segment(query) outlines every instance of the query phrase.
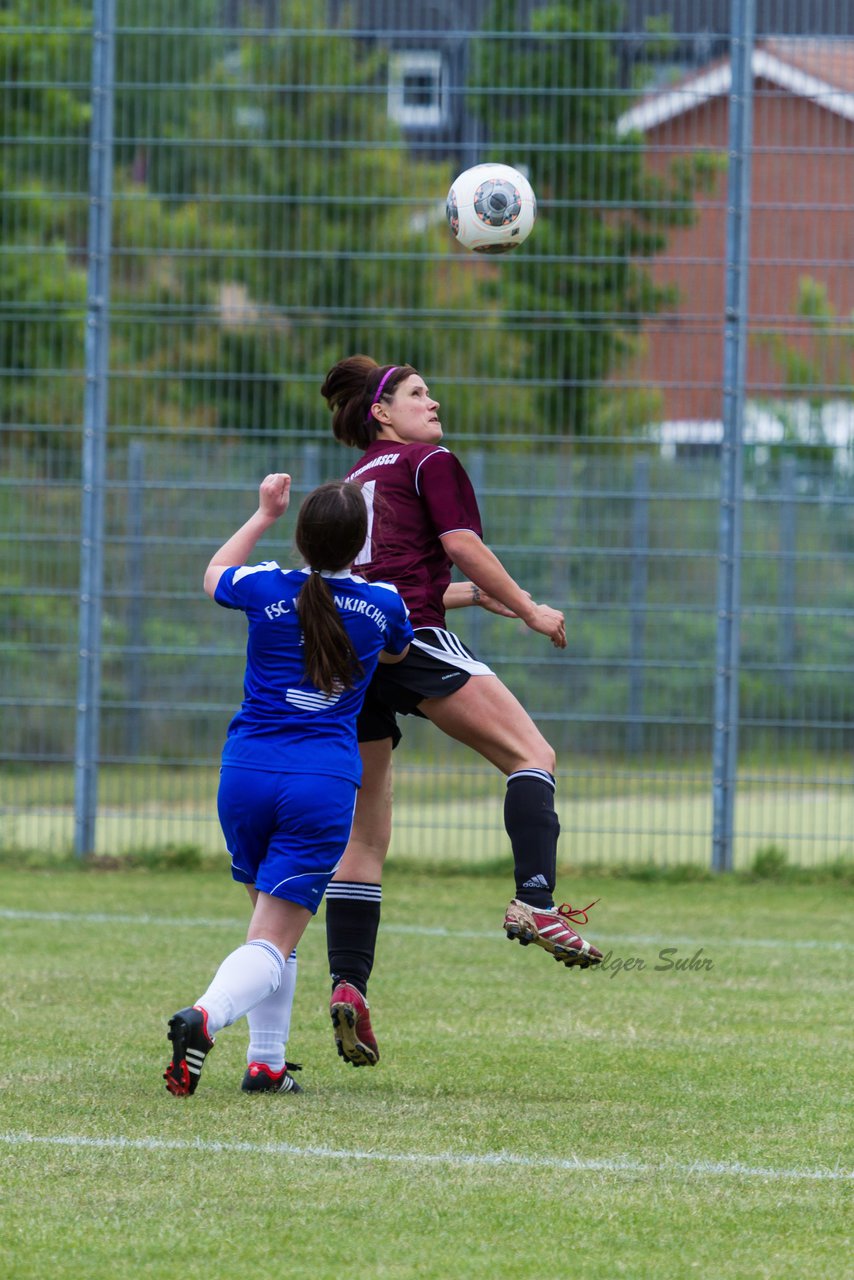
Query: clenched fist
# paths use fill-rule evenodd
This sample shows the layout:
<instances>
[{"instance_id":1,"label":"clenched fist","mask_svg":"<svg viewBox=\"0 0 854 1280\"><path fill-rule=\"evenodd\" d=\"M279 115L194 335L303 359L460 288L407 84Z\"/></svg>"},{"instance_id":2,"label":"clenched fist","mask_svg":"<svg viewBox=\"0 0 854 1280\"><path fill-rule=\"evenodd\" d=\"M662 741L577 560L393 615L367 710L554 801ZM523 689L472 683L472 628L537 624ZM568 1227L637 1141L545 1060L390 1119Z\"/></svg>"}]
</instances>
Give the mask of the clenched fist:
<instances>
[{"instance_id":1,"label":"clenched fist","mask_svg":"<svg viewBox=\"0 0 854 1280\"><path fill-rule=\"evenodd\" d=\"M273 473L266 476L259 486L259 508L266 516L277 519L283 515L288 508L290 495L291 477L288 473Z\"/></svg>"}]
</instances>

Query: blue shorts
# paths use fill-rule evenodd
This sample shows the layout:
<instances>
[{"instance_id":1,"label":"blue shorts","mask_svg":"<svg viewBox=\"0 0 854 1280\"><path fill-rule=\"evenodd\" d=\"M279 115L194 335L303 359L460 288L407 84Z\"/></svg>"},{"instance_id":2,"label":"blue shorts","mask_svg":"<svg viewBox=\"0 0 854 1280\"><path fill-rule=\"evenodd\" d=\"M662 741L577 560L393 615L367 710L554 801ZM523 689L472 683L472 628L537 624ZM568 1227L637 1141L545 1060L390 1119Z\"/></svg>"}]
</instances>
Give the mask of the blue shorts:
<instances>
[{"instance_id":1,"label":"blue shorts","mask_svg":"<svg viewBox=\"0 0 854 1280\"><path fill-rule=\"evenodd\" d=\"M284 774L228 765L222 766L217 801L220 822L232 862L232 876L238 882L255 886L259 891L297 903L315 913L349 839L357 792L356 783L335 777L312 774Z\"/></svg>"}]
</instances>

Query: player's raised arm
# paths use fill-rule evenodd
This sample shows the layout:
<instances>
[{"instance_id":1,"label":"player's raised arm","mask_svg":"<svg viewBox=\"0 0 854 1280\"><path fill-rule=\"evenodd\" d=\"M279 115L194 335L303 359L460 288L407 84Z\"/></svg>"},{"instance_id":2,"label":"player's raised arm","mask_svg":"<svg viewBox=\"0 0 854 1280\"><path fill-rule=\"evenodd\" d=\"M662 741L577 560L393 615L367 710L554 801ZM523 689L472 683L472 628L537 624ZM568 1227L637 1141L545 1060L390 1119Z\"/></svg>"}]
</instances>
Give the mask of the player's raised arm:
<instances>
[{"instance_id":1,"label":"player's raised arm","mask_svg":"<svg viewBox=\"0 0 854 1280\"><path fill-rule=\"evenodd\" d=\"M290 496L291 478L288 473L271 473L264 478L259 487L259 506L253 514L214 554L207 567L204 578L204 591L213 599L219 579L226 568L245 564L261 537L287 511Z\"/></svg>"}]
</instances>

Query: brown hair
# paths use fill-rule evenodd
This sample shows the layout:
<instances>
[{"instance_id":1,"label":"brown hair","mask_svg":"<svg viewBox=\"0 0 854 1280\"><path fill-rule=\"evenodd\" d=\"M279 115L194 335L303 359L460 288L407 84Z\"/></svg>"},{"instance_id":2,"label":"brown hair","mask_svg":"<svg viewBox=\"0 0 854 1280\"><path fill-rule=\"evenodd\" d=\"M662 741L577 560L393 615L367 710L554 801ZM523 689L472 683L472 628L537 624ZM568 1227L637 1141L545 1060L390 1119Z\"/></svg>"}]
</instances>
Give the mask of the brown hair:
<instances>
[{"instance_id":1,"label":"brown hair","mask_svg":"<svg viewBox=\"0 0 854 1280\"><path fill-rule=\"evenodd\" d=\"M363 670L334 602L331 586L321 576L320 570L337 571L350 566L367 538L367 511L361 487L354 483L335 481L323 485L311 492L302 503L297 520L295 535L296 544L311 571L297 598L304 643L304 662L308 678L316 688L327 694L351 687Z\"/></svg>"},{"instance_id":2,"label":"brown hair","mask_svg":"<svg viewBox=\"0 0 854 1280\"><path fill-rule=\"evenodd\" d=\"M370 411L380 387L382 400L390 400L400 382L418 372L410 365L380 365L370 356L357 354L341 360L328 373L320 391L333 414L332 426L335 437L344 444L365 449L375 440L379 429L378 423Z\"/></svg>"}]
</instances>

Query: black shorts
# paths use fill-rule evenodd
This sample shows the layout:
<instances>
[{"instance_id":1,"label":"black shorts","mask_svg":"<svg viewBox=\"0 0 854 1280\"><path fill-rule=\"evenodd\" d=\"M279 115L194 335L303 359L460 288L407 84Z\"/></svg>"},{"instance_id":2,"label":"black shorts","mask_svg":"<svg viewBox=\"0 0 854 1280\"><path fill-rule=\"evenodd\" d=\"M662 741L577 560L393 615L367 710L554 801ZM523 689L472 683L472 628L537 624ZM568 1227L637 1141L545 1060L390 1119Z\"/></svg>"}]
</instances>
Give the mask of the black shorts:
<instances>
[{"instance_id":1,"label":"black shorts","mask_svg":"<svg viewBox=\"0 0 854 1280\"><path fill-rule=\"evenodd\" d=\"M390 737L394 749L402 737L396 718L397 714L423 716L417 707L423 699L446 697L464 685L472 675L493 675L489 667L478 660L455 634L439 628L417 628L407 656L401 662L393 664L380 663L369 685L362 709L357 720L357 737L360 742L381 740Z\"/></svg>"}]
</instances>

